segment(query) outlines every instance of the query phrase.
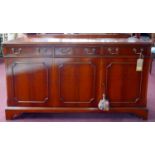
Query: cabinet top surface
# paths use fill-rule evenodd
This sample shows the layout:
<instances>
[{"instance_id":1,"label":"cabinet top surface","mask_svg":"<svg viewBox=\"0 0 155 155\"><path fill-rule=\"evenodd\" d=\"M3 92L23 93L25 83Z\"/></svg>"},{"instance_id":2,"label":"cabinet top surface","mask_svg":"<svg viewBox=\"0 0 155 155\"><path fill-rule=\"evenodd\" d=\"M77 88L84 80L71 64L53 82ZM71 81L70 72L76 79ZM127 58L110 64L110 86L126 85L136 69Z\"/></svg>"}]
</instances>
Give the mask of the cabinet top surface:
<instances>
[{"instance_id":1,"label":"cabinet top surface","mask_svg":"<svg viewBox=\"0 0 155 155\"><path fill-rule=\"evenodd\" d=\"M3 45L37 45L62 45L71 44L75 45L88 44L97 44L101 45L116 44L140 44L151 45L152 43L152 41L147 39L141 38L142 39L132 38L134 37L126 38L61 38L47 37L35 37L26 36L12 40L4 42Z\"/></svg>"}]
</instances>

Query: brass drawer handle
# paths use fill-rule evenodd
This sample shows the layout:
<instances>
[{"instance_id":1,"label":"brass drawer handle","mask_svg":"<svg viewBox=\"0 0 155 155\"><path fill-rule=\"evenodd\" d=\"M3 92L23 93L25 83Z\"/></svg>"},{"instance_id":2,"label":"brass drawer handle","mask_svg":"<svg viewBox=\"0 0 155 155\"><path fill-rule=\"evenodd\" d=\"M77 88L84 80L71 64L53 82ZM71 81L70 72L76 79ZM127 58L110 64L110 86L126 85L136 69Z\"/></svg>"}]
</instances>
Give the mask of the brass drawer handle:
<instances>
[{"instance_id":1,"label":"brass drawer handle","mask_svg":"<svg viewBox=\"0 0 155 155\"><path fill-rule=\"evenodd\" d=\"M87 54L95 54L96 50L96 48L84 48L84 52Z\"/></svg>"},{"instance_id":2,"label":"brass drawer handle","mask_svg":"<svg viewBox=\"0 0 155 155\"><path fill-rule=\"evenodd\" d=\"M61 48L61 53L66 54L71 54L73 52L72 48Z\"/></svg>"},{"instance_id":3,"label":"brass drawer handle","mask_svg":"<svg viewBox=\"0 0 155 155\"><path fill-rule=\"evenodd\" d=\"M108 48L108 52L112 55L118 55L119 53L119 48Z\"/></svg>"},{"instance_id":4,"label":"brass drawer handle","mask_svg":"<svg viewBox=\"0 0 155 155\"><path fill-rule=\"evenodd\" d=\"M45 54L46 54L48 50L47 48L38 48L38 54L42 54L40 55Z\"/></svg>"},{"instance_id":5,"label":"brass drawer handle","mask_svg":"<svg viewBox=\"0 0 155 155\"><path fill-rule=\"evenodd\" d=\"M140 50L138 50L135 48L133 48L133 52L138 55L143 54L144 50L142 47Z\"/></svg>"},{"instance_id":6,"label":"brass drawer handle","mask_svg":"<svg viewBox=\"0 0 155 155\"><path fill-rule=\"evenodd\" d=\"M11 50L13 54L17 55L21 54L22 49L20 48L12 48Z\"/></svg>"}]
</instances>

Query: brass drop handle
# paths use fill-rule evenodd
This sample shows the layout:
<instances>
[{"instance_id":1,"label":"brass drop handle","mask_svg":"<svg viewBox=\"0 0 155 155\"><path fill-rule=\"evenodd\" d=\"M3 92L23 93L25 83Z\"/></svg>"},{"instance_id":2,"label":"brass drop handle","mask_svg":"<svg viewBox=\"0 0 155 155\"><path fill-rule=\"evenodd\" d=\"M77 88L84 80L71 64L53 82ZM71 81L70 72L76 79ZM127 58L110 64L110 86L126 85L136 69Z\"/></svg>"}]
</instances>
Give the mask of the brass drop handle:
<instances>
[{"instance_id":1,"label":"brass drop handle","mask_svg":"<svg viewBox=\"0 0 155 155\"><path fill-rule=\"evenodd\" d=\"M48 51L47 48L38 48L38 53L41 54L46 53Z\"/></svg>"},{"instance_id":2,"label":"brass drop handle","mask_svg":"<svg viewBox=\"0 0 155 155\"><path fill-rule=\"evenodd\" d=\"M21 54L22 49L20 48L12 48L11 50L13 54L17 55Z\"/></svg>"},{"instance_id":3,"label":"brass drop handle","mask_svg":"<svg viewBox=\"0 0 155 155\"><path fill-rule=\"evenodd\" d=\"M93 49L88 48L84 48L84 50L86 53L87 54L95 54L96 50L96 48L91 48Z\"/></svg>"},{"instance_id":4,"label":"brass drop handle","mask_svg":"<svg viewBox=\"0 0 155 155\"><path fill-rule=\"evenodd\" d=\"M113 55L118 55L119 53L119 48L108 48L109 53Z\"/></svg>"},{"instance_id":5,"label":"brass drop handle","mask_svg":"<svg viewBox=\"0 0 155 155\"><path fill-rule=\"evenodd\" d=\"M139 55L139 58L143 58L145 56L143 55L144 49L142 48L138 50L135 48L133 48L133 52L137 55Z\"/></svg>"},{"instance_id":6,"label":"brass drop handle","mask_svg":"<svg viewBox=\"0 0 155 155\"><path fill-rule=\"evenodd\" d=\"M144 50L142 47L140 50L138 50L135 48L133 48L133 52L138 55L143 54Z\"/></svg>"},{"instance_id":7,"label":"brass drop handle","mask_svg":"<svg viewBox=\"0 0 155 155\"><path fill-rule=\"evenodd\" d=\"M140 52L138 52L136 48L133 48L133 52L136 54L140 54Z\"/></svg>"},{"instance_id":8,"label":"brass drop handle","mask_svg":"<svg viewBox=\"0 0 155 155\"><path fill-rule=\"evenodd\" d=\"M144 49L142 48L140 49L141 53L144 52Z\"/></svg>"},{"instance_id":9,"label":"brass drop handle","mask_svg":"<svg viewBox=\"0 0 155 155\"><path fill-rule=\"evenodd\" d=\"M62 48L61 51L61 53L66 54L71 53L72 52L72 48Z\"/></svg>"}]
</instances>

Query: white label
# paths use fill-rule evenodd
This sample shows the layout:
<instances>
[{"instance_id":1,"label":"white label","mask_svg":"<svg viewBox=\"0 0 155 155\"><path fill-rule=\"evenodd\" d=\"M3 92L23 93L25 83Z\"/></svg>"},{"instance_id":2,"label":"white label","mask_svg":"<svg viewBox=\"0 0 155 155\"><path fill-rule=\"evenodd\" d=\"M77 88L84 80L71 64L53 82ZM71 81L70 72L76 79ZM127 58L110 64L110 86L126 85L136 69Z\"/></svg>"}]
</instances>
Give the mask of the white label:
<instances>
[{"instance_id":1,"label":"white label","mask_svg":"<svg viewBox=\"0 0 155 155\"><path fill-rule=\"evenodd\" d=\"M136 71L142 71L143 69L143 62L144 60L140 58L138 59L137 60L137 64Z\"/></svg>"}]
</instances>

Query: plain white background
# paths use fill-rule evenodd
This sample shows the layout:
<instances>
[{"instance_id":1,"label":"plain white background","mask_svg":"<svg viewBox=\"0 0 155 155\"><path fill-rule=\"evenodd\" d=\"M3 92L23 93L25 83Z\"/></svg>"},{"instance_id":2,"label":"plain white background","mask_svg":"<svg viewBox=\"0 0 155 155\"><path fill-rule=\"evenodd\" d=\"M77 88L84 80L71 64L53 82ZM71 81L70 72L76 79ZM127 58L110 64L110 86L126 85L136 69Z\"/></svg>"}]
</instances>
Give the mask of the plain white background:
<instances>
[{"instance_id":1,"label":"plain white background","mask_svg":"<svg viewBox=\"0 0 155 155\"><path fill-rule=\"evenodd\" d=\"M54 0L12 0L0 0L0 33L54 33L131 33L151 33L155 32L155 15L154 10L155 6L153 0L146 1L134 0L58 0L52 1ZM154 155L155 153L154 145L155 137L155 123L94 123L77 123L0 123L0 155L27 155L31 154L46 155L56 155L60 154L75 155L92 155L96 154L97 155L103 154L107 155L111 154L128 155L134 154L147 155Z\"/></svg>"}]
</instances>

